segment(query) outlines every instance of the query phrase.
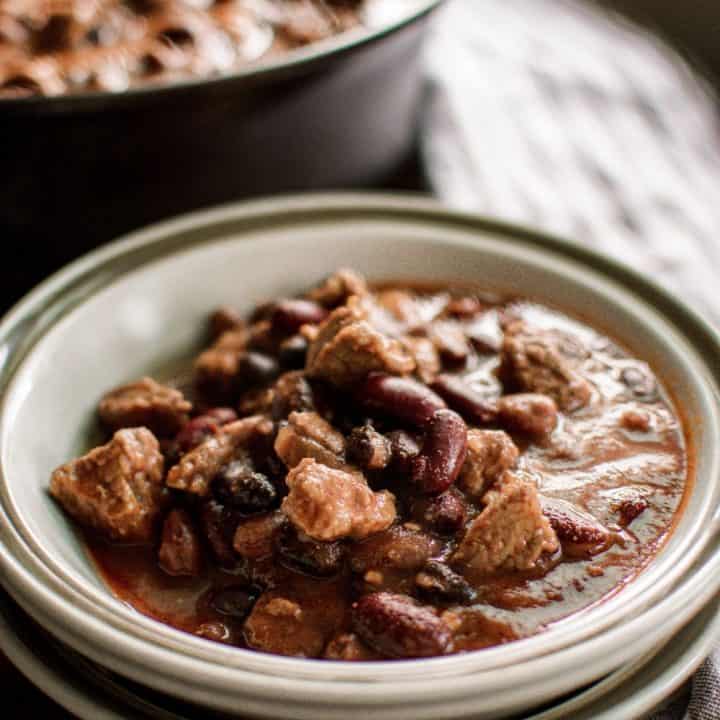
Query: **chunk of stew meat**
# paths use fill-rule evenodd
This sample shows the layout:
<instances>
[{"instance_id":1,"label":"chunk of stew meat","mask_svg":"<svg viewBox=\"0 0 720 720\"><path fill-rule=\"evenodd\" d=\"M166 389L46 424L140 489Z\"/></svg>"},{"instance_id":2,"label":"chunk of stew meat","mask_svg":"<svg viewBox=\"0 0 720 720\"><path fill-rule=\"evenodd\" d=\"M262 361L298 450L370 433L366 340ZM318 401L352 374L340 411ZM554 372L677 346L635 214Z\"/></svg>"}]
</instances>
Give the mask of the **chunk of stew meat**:
<instances>
[{"instance_id":1,"label":"chunk of stew meat","mask_svg":"<svg viewBox=\"0 0 720 720\"><path fill-rule=\"evenodd\" d=\"M487 492L483 499L484 509L470 524L451 560L456 565L463 565L477 571L489 573L502 569L511 570L528 570L533 568L542 554L555 552L559 546L557 537L542 509L536 487L508 471L503 477L496 488Z\"/></svg>"},{"instance_id":2,"label":"chunk of stew meat","mask_svg":"<svg viewBox=\"0 0 720 720\"><path fill-rule=\"evenodd\" d=\"M59 467L52 474L50 491L67 512L82 524L94 530L109 540L137 542L145 542L151 539L154 526L163 507L165 495L162 481L163 473L163 459L157 439L146 427L118 430L107 444L91 450L88 454Z\"/></svg>"},{"instance_id":3,"label":"chunk of stew meat","mask_svg":"<svg viewBox=\"0 0 720 720\"><path fill-rule=\"evenodd\" d=\"M388 491L373 492L361 474L328 467L306 457L290 472L286 481L290 491L282 504L282 509L297 528L311 537L320 540L334 540L343 538L362 539L389 527L396 517L395 497Z\"/></svg>"},{"instance_id":4,"label":"chunk of stew meat","mask_svg":"<svg viewBox=\"0 0 720 720\"><path fill-rule=\"evenodd\" d=\"M350 387L375 370L396 375L410 374L416 367L415 360L399 341L380 332L369 323L367 311L358 304L350 304L336 309L319 328L318 335L309 346L306 369L310 376L322 379L339 387Z\"/></svg>"},{"instance_id":5,"label":"chunk of stew meat","mask_svg":"<svg viewBox=\"0 0 720 720\"><path fill-rule=\"evenodd\" d=\"M500 370L501 378L512 387L528 392L550 396L562 410L570 412L583 407L590 401L592 390L590 383L582 374L579 367L587 352L561 332L537 329L520 320L513 320L506 325L501 357L502 361Z\"/></svg>"},{"instance_id":6,"label":"chunk of stew meat","mask_svg":"<svg viewBox=\"0 0 720 720\"><path fill-rule=\"evenodd\" d=\"M188 421L192 406L179 390L157 383L153 379L146 377L138 381L119 387L105 395L99 404L98 411L100 419L104 426L113 431L121 428L145 426L159 436L172 436Z\"/></svg>"}]
</instances>

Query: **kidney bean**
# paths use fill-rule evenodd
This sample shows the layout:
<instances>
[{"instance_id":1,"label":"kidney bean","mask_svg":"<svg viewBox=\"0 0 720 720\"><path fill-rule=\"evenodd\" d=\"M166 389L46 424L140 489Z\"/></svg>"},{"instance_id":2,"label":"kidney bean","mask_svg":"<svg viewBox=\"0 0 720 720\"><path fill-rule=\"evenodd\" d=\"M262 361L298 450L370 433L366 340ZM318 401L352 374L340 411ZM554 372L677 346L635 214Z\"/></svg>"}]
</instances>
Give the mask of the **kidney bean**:
<instances>
[{"instance_id":1,"label":"kidney bean","mask_svg":"<svg viewBox=\"0 0 720 720\"><path fill-rule=\"evenodd\" d=\"M260 589L252 587L229 587L220 590L214 593L210 601L211 607L219 613L223 615L241 619L247 616L261 593Z\"/></svg>"},{"instance_id":2,"label":"kidney bean","mask_svg":"<svg viewBox=\"0 0 720 720\"><path fill-rule=\"evenodd\" d=\"M447 402L448 406L462 415L466 420L472 424L480 425L490 423L496 419L498 411L496 403L483 397L460 377L446 374L437 376L431 385L434 391Z\"/></svg>"},{"instance_id":3,"label":"kidney bean","mask_svg":"<svg viewBox=\"0 0 720 720\"><path fill-rule=\"evenodd\" d=\"M296 334L281 343L278 356L278 359L282 368L288 370L301 369L305 366L308 347L308 342L302 335Z\"/></svg>"},{"instance_id":4,"label":"kidney bean","mask_svg":"<svg viewBox=\"0 0 720 720\"><path fill-rule=\"evenodd\" d=\"M409 378L397 377L382 373L370 373L358 390L356 395L358 402L370 411L378 411L421 428L430 421L436 411L446 407L445 403L442 398L425 385Z\"/></svg>"},{"instance_id":5,"label":"kidney bean","mask_svg":"<svg viewBox=\"0 0 720 720\"><path fill-rule=\"evenodd\" d=\"M472 604L477 598L477 592L462 576L456 573L443 563L435 560L429 560L415 578L415 583L418 593L431 602L435 602L451 604Z\"/></svg>"},{"instance_id":6,"label":"kidney bean","mask_svg":"<svg viewBox=\"0 0 720 720\"><path fill-rule=\"evenodd\" d=\"M301 299L287 299L277 302L271 315L271 322L274 329L288 333L296 333L303 324L319 324L328 314L327 309L313 301Z\"/></svg>"},{"instance_id":7,"label":"kidney bean","mask_svg":"<svg viewBox=\"0 0 720 720\"><path fill-rule=\"evenodd\" d=\"M424 515L425 520L429 523L436 532L442 535L453 535L459 532L464 526L467 513L466 506L457 494L450 491L441 494L431 500L426 509Z\"/></svg>"},{"instance_id":8,"label":"kidney bean","mask_svg":"<svg viewBox=\"0 0 720 720\"><path fill-rule=\"evenodd\" d=\"M219 427L237 419L237 414L232 408L222 407L216 407L208 410L204 413L188 421L180 430L174 439L178 448L182 453L186 453L203 442L209 437L217 433Z\"/></svg>"},{"instance_id":9,"label":"kidney bean","mask_svg":"<svg viewBox=\"0 0 720 720\"><path fill-rule=\"evenodd\" d=\"M445 491L452 485L461 470L467 454L467 427L461 417L452 410L442 409L434 414L428 426L424 443L419 455L412 461L412 479L422 492L430 494L437 494Z\"/></svg>"},{"instance_id":10,"label":"kidney bean","mask_svg":"<svg viewBox=\"0 0 720 720\"><path fill-rule=\"evenodd\" d=\"M184 425L178 433L176 437L176 442L178 447L182 453L186 453L199 445L211 436L217 433L220 424L214 419L206 415L201 415L191 420Z\"/></svg>"},{"instance_id":11,"label":"kidney bean","mask_svg":"<svg viewBox=\"0 0 720 720\"><path fill-rule=\"evenodd\" d=\"M365 595L353 605L351 618L353 629L367 645L384 655L400 658L428 657L445 654L450 647L451 641L451 634L446 624L428 608L417 605L413 599L406 595L384 592Z\"/></svg>"},{"instance_id":12,"label":"kidney bean","mask_svg":"<svg viewBox=\"0 0 720 720\"><path fill-rule=\"evenodd\" d=\"M605 550L612 544L614 537L608 529L597 520L594 516L570 502L557 498L545 497L541 499L543 513L547 518L562 546L563 555L570 558L588 558Z\"/></svg>"},{"instance_id":13,"label":"kidney bean","mask_svg":"<svg viewBox=\"0 0 720 720\"><path fill-rule=\"evenodd\" d=\"M412 471L412 462L420 451L420 446L416 439L410 434L402 430L399 430L388 433L388 437L391 447L391 466L394 471L403 475L409 475Z\"/></svg>"},{"instance_id":14,"label":"kidney bean","mask_svg":"<svg viewBox=\"0 0 720 720\"><path fill-rule=\"evenodd\" d=\"M258 352L250 351L243 354L240 360L238 368L238 378L239 384L242 389L255 386L268 384L278 376L279 372L279 366L276 360L268 355Z\"/></svg>"}]
</instances>

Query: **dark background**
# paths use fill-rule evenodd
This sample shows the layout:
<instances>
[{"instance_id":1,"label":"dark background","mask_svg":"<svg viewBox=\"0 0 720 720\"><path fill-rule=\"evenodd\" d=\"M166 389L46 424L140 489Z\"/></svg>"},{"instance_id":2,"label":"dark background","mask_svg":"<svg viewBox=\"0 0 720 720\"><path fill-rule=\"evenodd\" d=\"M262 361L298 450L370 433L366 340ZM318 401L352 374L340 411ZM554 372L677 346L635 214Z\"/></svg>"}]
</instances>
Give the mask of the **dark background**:
<instances>
[{"instance_id":1,"label":"dark background","mask_svg":"<svg viewBox=\"0 0 720 720\"><path fill-rule=\"evenodd\" d=\"M3 238L10 252L0 264L0 314L7 310L33 287L59 268L57 259L46 254L30 243L23 244L22 238ZM430 192L421 169L417 145L401 166L396 168L389 177L383 179L369 189L421 192ZM72 233L72 228L58 233L57 237L61 239L65 233ZM78 208L78 222L82 222L82 208ZM113 237L106 237L105 241L113 240Z\"/></svg>"},{"instance_id":2,"label":"dark background","mask_svg":"<svg viewBox=\"0 0 720 720\"><path fill-rule=\"evenodd\" d=\"M682 2L675 0L599 0L601 4L623 12L634 19L651 26L668 39L682 49L694 60L703 67L715 81L720 81L720 5L717 0L686 0Z\"/></svg>"}]
</instances>

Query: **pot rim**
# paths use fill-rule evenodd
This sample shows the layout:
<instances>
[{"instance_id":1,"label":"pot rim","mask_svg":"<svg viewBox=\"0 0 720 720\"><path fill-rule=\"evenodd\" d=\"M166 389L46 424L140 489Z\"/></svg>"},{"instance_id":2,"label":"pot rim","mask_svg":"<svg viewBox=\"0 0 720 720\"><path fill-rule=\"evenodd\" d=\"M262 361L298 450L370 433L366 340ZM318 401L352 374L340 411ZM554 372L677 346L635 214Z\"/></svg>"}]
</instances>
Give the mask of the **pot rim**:
<instances>
[{"instance_id":1,"label":"pot rim","mask_svg":"<svg viewBox=\"0 0 720 720\"><path fill-rule=\"evenodd\" d=\"M146 99L176 98L187 92L206 89L211 92L233 85L254 85L288 73L308 71L318 65L380 40L422 19L441 5L446 0L413 0L413 6L388 23L373 27L354 28L322 40L284 52L276 58L260 59L223 74L207 77L192 77L167 83L152 83L129 88L121 92L95 91L68 93L51 96L35 96L16 98L0 98L0 110L36 113L41 110L56 112L74 112L108 107L114 109Z\"/></svg>"}]
</instances>

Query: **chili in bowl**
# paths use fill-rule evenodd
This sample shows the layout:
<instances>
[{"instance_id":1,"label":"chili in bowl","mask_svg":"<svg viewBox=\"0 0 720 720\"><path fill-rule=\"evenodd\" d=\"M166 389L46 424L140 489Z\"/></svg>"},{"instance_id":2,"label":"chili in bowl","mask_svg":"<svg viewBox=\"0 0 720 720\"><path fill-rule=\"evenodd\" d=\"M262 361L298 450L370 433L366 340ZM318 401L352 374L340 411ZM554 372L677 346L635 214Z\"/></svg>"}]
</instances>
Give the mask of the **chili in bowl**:
<instances>
[{"instance_id":1,"label":"chili in bowl","mask_svg":"<svg viewBox=\"0 0 720 720\"><path fill-rule=\"evenodd\" d=\"M147 376L108 391L97 405L105 442L54 470L49 490L68 514L89 531L86 539L97 563L117 595L142 612L201 637L266 652L299 657L360 660L426 657L478 649L528 636L599 601L633 578L662 546L681 504L689 470L681 420L649 367L592 327L526 298L503 298L452 284L431 288L394 281L373 289L360 273L342 268L299 296L271 298L243 318L231 308L218 309L209 317L211 344L193 361L190 380L160 382Z\"/></svg>"}]
</instances>

